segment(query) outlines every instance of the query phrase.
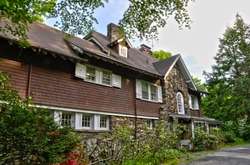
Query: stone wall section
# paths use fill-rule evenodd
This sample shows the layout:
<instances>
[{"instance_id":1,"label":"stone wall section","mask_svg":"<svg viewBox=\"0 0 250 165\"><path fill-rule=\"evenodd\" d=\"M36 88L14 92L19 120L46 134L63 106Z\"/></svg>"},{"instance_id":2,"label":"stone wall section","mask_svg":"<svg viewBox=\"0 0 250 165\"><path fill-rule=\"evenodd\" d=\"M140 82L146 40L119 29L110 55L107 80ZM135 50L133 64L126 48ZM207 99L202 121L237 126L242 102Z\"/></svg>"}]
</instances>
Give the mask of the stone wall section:
<instances>
[{"instance_id":1,"label":"stone wall section","mask_svg":"<svg viewBox=\"0 0 250 165\"><path fill-rule=\"evenodd\" d=\"M165 86L164 91L165 89L165 95L163 99L164 99L165 105L164 111L171 112L169 113L174 113L178 114L177 106L176 95L177 92L181 92L183 94L184 100L185 113L186 115L190 115L189 108L189 96L187 83L186 83L183 75L178 67L178 65L175 65L172 69L167 77L166 76L165 82ZM163 114L167 114L165 113L163 112Z\"/></svg>"}]
</instances>

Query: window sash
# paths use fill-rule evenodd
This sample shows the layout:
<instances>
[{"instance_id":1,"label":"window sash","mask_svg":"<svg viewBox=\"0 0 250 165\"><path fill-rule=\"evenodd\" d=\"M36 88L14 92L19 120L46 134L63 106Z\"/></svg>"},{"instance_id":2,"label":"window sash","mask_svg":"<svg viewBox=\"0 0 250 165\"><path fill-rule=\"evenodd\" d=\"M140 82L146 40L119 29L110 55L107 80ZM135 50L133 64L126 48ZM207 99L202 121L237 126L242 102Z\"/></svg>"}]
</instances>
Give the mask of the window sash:
<instances>
[{"instance_id":1,"label":"window sash","mask_svg":"<svg viewBox=\"0 0 250 165\"><path fill-rule=\"evenodd\" d=\"M150 85L150 86L151 100L154 101L158 101L158 92L157 94L158 91L157 92L158 88L157 90L157 86L153 85Z\"/></svg>"},{"instance_id":2,"label":"window sash","mask_svg":"<svg viewBox=\"0 0 250 165\"><path fill-rule=\"evenodd\" d=\"M176 95L177 107L178 113L181 114L185 114L184 105L184 100L183 96L179 91Z\"/></svg>"},{"instance_id":3,"label":"window sash","mask_svg":"<svg viewBox=\"0 0 250 165\"><path fill-rule=\"evenodd\" d=\"M82 128L92 128L93 126L93 116L89 114L82 114L81 125Z\"/></svg>"},{"instance_id":4,"label":"window sash","mask_svg":"<svg viewBox=\"0 0 250 165\"><path fill-rule=\"evenodd\" d=\"M75 120L74 122L74 117L73 113L67 112L62 112L60 118L60 125L64 127L70 127L74 128L74 124Z\"/></svg>"},{"instance_id":5,"label":"window sash","mask_svg":"<svg viewBox=\"0 0 250 165\"><path fill-rule=\"evenodd\" d=\"M93 82L96 82L96 69L93 67L89 67L89 65L86 69L86 80Z\"/></svg>"},{"instance_id":6,"label":"window sash","mask_svg":"<svg viewBox=\"0 0 250 165\"><path fill-rule=\"evenodd\" d=\"M111 85L112 75L110 72L106 71L102 71L102 84L109 85Z\"/></svg>"},{"instance_id":7,"label":"window sash","mask_svg":"<svg viewBox=\"0 0 250 165\"><path fill-rule=\"evenodd\" d=\"M107 124L108 120L107 116L101 115L100 118L100 123L99 127L102 128L107 128L108 126L108 122Z\"/></svg>"},{"instance_id":8,"label":"window sash","mask_svg":"<svg viewBox=\"0 0 250 165\"><path fill-rule=\"evenodd\" d=\"M142 81L141 85L142 87L142 97L143 99L147 99L148 101L149 97L149 86L147 82Z\"/></svg>"}]
</instances>

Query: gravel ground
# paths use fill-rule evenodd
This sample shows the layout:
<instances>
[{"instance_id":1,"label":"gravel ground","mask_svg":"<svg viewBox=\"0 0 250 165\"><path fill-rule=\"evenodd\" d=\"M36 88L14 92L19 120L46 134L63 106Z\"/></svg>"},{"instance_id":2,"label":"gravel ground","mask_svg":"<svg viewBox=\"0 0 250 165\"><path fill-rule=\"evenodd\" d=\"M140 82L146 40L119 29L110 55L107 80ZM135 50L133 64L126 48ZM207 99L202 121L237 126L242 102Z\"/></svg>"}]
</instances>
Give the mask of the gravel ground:
<instances>
[{"instance_id":1,"label":"gravel ground","mask_svg":"<svg viewBox=\"0 0 250 165\"><path fill-rule=\"evenodd\" d=\"M205 157L198 160L194 161L188 165L250 165L250 146L246 147L235 147L221 150L212 154L210 154Z\"/></svg>"}]
</instances>

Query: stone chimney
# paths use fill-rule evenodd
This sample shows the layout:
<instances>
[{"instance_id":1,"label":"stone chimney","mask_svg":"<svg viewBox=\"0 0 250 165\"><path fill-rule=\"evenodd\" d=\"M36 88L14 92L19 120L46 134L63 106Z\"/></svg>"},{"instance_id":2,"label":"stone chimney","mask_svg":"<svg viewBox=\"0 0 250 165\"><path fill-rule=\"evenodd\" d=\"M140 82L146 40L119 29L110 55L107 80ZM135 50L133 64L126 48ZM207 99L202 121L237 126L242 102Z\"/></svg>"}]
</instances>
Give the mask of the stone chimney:
<instances>
[{"instance_id":1,"label":"stone chimney","mask_svg":"<svg viewBox=\"0 0 250 165\"><path fill-rule=\"evenodd\" d=\"M111 43L123 37L122 31L121 30L119 26L113 23L109 23L111 24L108 24L107 29L107 35L110 41L110 43Z\"/></svg>"},{"instance_id":2,"label":"stone chimney","mask_svg":"<svg viewBox=\"0 0 250 165\"><path fill-rule=\"evenodd\" d=\"M144 53L149 55L153 54L152 53L151 47L148 46L144 44L142 44L141 43L140 48L139 50Z\"/></svg>"}]
</instances>

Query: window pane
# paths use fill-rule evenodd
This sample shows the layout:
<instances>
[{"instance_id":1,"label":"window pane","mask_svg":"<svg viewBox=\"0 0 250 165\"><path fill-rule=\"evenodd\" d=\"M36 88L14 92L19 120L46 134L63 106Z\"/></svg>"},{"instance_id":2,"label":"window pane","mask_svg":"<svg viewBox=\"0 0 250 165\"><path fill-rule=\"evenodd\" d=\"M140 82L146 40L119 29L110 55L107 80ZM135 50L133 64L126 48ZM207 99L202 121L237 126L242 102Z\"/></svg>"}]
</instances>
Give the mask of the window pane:
<instances>
[{"instance_id":1,"label":"window pane","mask_svg":"<svg viewBox=\"0 0 250 165\"><path fill-rule=\"evenodd\" d=\"M149 99L149 94L148 87L148 83L142 81L141 83L142 85L142 98L145 99Z\"/></svg>"},{"instance_id":2,"label":"window pane","mask_svg":"<svg viewBox=\"0 0 250 165\"><path fill-rule=\"evenodd\" d=\"M86 127L90 128L92 125L92 116L91 115L83 114L82 115L82 127Z\"/></svg>"},{"instance_id":3,"label":"window pane","mask_svg":"<svg viewBox=\"0 0 250 165\"><path fill-rule=\"evenodd\" d=\"M107 128L108 126L107 127L108 117L106 116L100 116L100 128Z\"/></svg>"},{"instance_id":4,"label":"window pane","mask_svg":"<svg viewBox=\"0 0 250 165\"><path fill-rule=\"evenodd\" d=\"M185 113L184 110L184 104L183 95L179 92L178 91L176 98L178 111L180 114L184 114Z\"/></svg>"},{"instance_id":5,"label":"window pane","mask_svg":"<svg viewBox=\"0 0 250 165\"><path fill-rule=\"evenodd\" d=\"M107 71L103 71L102 82L102 83L107 85L111 85L111 73Z\"/></svg>"},{"instance_id":6,"label":"window pane","mask_svg":"<svg viewBox=\"0 0 250 165\"><path fill-rule=\"evenodd\" d=\"M87 67L86 72L86 79L90 81L95 81L96 80L95 69L96 68L91 67Z\"/></svg>"},{"instance_id":7,"label":"window pane","mask_svg":"<svg viewBox=\"0 0 250 165\"><path fill-rule=\"evenodd\" d=\"M150 86L151 94L151 100L155 101L159 101L158 100L157 87L153 85Z\"/></svg>"},{"instance_id":8,"label":"window pane","mask_svg":"<svg viewBox=\"0 0 250 165\"><path fill-rule=\"evenodd\" d=\"M73 113L63 112L62 111L61 121L61 125L65 127L74 127L74 117Z\"/></svg>"}]
</instances>

